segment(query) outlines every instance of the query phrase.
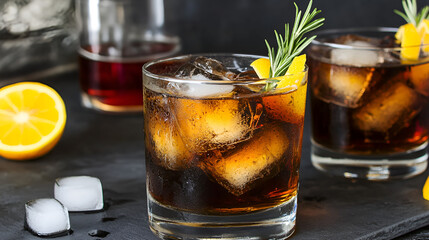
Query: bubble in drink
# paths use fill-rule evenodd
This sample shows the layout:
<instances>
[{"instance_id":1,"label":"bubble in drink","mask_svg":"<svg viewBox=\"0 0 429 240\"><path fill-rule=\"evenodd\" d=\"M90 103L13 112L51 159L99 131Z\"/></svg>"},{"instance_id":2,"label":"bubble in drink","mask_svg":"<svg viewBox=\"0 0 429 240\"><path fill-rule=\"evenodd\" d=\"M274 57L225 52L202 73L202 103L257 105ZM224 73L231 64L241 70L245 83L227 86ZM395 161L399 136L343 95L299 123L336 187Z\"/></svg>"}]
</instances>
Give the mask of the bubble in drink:
<instances>
[{"instance_id":1,"label":"bubble in drink","mask_svg":"<svg viewBox=\"0 0 429 240\"><path fill-rule=\"evenodd\" d=\"M61 178L56 179L54 190L55 199L61 202L70 211L94 211L103 209L103 194L101 182L98 178L87 176L74 176Z\"/></svg>"},{"instance_id":2,"label":"bubble in drink","mask_svg":"<svg viewBox=\"0 0 429 240\"><path fill-rule=\"evenodd\" d=\"M66 207L63 206L58 200L50 198L43 198L30 201L25 204L25 228L34 234L38 236L45 237L67 234L70 230L70 226L69 215Z\"/></svg>"},{"instance_id":3,"label":"bubble in drink","mask_svg":"<svg viewBox=\"0 0 429 240\"><path fill-rule=\"evenodd\" d=\"M216 156L201 163L202 168L210 175L216 179L218 183L227 189L231 193L237 196L241 195L256 186L258 182L270 176L278 173L280 161L285 153L289 142L286 132L280 126L271 126L267 125L259 130L250 140L244 143L234 151L225 155Z\"/></svg>"},{"instance_id":4,"label":"bubble in drink","mask_svg":"<svg viewBox=\"0 0 429 240\"><path fill-rule=\"evenodd\" d=\"M401 128L406 126L408 121L418 114L420 110L419 98L416 93L402 82L398 82L394 83L387 83L389 86L380 91L373 97L376 97L354 113L353 115L355 122L359 129L366 131L383 132L393 131L398 132Z\"/></svg>"}]
</instances>

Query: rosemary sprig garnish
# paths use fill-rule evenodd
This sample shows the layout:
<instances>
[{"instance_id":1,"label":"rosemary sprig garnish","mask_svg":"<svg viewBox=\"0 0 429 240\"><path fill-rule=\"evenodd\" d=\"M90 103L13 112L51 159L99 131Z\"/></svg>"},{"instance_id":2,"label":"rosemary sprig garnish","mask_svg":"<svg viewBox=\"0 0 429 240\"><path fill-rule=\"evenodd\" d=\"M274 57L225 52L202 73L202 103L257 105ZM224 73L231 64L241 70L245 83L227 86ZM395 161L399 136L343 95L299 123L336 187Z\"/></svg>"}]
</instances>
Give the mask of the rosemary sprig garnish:
<instances>
[{"instance_id":1,"label":"rosemary sprig garnish","mask_svg":"<svg viewBox=\"0 0 429 240\"><path fill-rule=\"evenodd\" d=\"M310 1L304 14L298 8L297 3L294 3L296 10L294 24L291 33L290 30L289 23L285 24L285 33L284 37L276 31L274 31L278 47L277 53L274 48L271 48L267 40L265 40L268 50L268 54L271 66L270 73L270 78L273 78L285 75L293 59L301 53L311 42L317 36L313 36L307 39L303 35L322 26L325 19L321 18L312 21L317 14L322 11L315 9L310 13L312 4L312 0ZM276 80L269 80L264 90L268 91L276 87Z\"/></svg>"},{"instance_id":2,"label":"rosemary sprig garnish","mask_svg":"<svg viewBox=\"0 0 429 240\"><path fill-rule=\"evenodd\" d=\"M394 12L400 16L405 19L406 22L411 23L416 27L418 27L418 26L423 19L425 19L429 18L429 6L425 6L419 13L417 10L417 5L416 0L403 0L402 3L404 10L405 13L401 12L400 11L395 9Z\"/></svg>"}]
</instances>

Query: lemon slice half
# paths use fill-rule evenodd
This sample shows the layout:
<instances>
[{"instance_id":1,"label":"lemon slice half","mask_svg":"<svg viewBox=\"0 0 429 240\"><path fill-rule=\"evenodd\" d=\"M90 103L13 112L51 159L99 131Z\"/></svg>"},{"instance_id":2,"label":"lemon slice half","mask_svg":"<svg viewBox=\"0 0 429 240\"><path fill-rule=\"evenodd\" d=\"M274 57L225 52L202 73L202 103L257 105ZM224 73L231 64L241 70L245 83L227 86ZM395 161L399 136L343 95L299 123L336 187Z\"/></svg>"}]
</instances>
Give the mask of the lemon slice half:
<instances>
[{"instance_id":1,"label":"lemon slice half","mask_svg":"<svg viewBox=\"0 0 429 240\"><path fill-rule=\"evenodd\" d=\"M45 154L53 148L60 139L64 129L66 121L66 111L64 103L60 95L53 89L43 84L35 82L23 82L4 87L0 89L0 156L8 159L17 160L26 160L36 158Z\"/></svg>"}]
</instances>

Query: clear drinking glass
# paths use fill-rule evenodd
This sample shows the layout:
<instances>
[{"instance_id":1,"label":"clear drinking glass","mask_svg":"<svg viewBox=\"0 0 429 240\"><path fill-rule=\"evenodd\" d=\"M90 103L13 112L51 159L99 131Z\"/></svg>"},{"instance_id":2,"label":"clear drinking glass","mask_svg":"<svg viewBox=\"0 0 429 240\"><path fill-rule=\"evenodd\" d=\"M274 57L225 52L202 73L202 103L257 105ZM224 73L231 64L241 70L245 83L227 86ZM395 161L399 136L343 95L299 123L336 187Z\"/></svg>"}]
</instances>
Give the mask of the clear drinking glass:
<instances>
[{"instance_id":1,"label":"clear drinking glass","mask_svg":"<svg viewBox=\"0 0 429 240\"><path fill-rule=\"evenodd\" d=\"M364 29L330 30L319 32L316 40L311 44L308 52L310 71L312 122L312 162L315 167L324 171L349 178L364 178L372 180L380 180L411 177L423 172L427 166L427 149L429 125L429 61L428 46L417 46L405 48L395 47L395 38L396 28L370 28ZM414 56L412 59L406 56Z\"/></svg>"},{"instance_id":2,"label":"clear drinking glass","mask_svg":"<svg viewBox=\"0 0 429 240\"><path fill-rule=\"evenodd\" d=\"M166 35L163 30L164 24L164 11L163 0L76 0L76 10L80 44L79 53L80 78L82 102L85 107L107 112L141 112L142 106L142 77L141 69L143 64L151 60L176 54L180 48L178 37Z\"/></svg>"},{"instance_id":3,"label":"clear drinking glass","mask_svg":"<svg viewBox=\"0 0 429 240\"><path fill-rule=\"evenodd\" d=\"M294 232L297 199L299 168L301 153L306 94L307 69L298 80L299 88L287 88L263 91L267 79L258 79L249 64L262 56L230 54L213 54L201 56L188 55L147 63L143 69L145 141L146 161L146 176L149 223L153 232L161 238L176 239L284 239ZM175 77L186 72L193 77ZM205 57L218 60L206 63Z\"/></svg>"}]
</instances>

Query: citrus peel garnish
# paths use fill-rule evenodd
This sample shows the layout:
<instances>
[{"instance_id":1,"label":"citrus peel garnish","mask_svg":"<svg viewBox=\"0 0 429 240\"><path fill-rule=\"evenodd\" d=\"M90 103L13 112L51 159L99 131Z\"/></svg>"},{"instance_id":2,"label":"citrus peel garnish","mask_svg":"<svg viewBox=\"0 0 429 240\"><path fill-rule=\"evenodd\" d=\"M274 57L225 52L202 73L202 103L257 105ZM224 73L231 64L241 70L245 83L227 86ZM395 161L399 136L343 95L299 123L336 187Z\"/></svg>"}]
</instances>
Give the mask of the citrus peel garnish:
<instances>
[{"instance_id":1,"label":"citrus peel garnish","mask_svg":"<svg viewBox=\"0 0 429 240\"><path fill-rule=\"evenodd\" d=\"M429 19L424 19L419 25L417 29L418 32L422 40L423 48L422 48L424 52L429 52Z\"/></svg>"},{"instance_id":2,"label":"citrus peel garnish","mask_svg":"<svg viewBox=\"0 0 429 240\"><path fill-rule=\"evenodd\" d=\"M269 78L270 66L270 62L268 58L260 58L252 62L250 66L252 67L260 79L264 79Z\"/></svg>"},{"instance_id":3,"label":"citrus peel garnish","mask_svg":"<svg viewBox=\"0 0 429 240\"><path fill-rule=\"evenodd\" d=\"M420 46L422 42L422 39L417 29L413 24L409 23L405 24L400 27L395 35L395 39L396 38L398 43L401 43L401 57L402 59L411 60L418 60L419 58L420 50Z\"/></svg>"},{"instance_id":4,"label":"citrus peel garnish","mask_svg":"<svg viewBox=\"0 0 429 240\"><path fill-rule=\"evenodd\" d=\"M269 96L263 98L263 104L265 105L267 113L271 118L278 119L283 121L297 124L302 123L304 116L306 99L307 85L300 86L306 75L305 69L306 55L304 54L294 58L285 75L280 77L273 78L279 81L276 88L287 89L287 91L296 90L296 91L281 95ZM265 58L261 58L256 60L251 64L258 76L263 79L269 78L270 66L269 60Z\"/></svg>"},{"instance_id":5,"label":"citrus peel garnish","mask_svg":"<svg viewBox=\"0 0 429 240\"><path fill-rule=\"evenodd\" d=\"M276 88L286 88L290 89L291 88L296 89L301 83L305 75L304 69L305 71L306 54L301 55L294 58L285 75L279 77L271 78L279 81ZM260 79L268 79L270 71L270 64L269 59L265 58L260 58L251 63L250 67L251 65Z\"/></svg>"},{"instance_id":6,"label":"citrus peel garnish","mask_svg":"<svg viewBox=\"0 0 429 240\"><path fill-rule=\"evenodd\" d=\"M282 77L274 78L280 80L282 80L278 83L277 88L282 88L293 85L299 86L305 75L305 71L304 73L305 68L306 56L307 55L303 54L302 55L295 57L287 71L286 75Z\"/></svg>"},{"instance_id":7,"label":"citrus peel garnish","mask_svg":"<svg viewBox=\"0 0 429 240\"><path fill-rule=\"evenodd\" d=\"M4 87L0 89L0 156L14 160L24 160L36 158L45 154L53 148L60 139L64 129L66 121L66 112L63 100L57 92L51 88L43 84L34 82L23 82Z\"/></svg>"},{"instance_id":8,"label":"citrus peel garnish","mask_svg":"<svg viewBox=\"0 0 429 240\"><path fill-rule=\"evenodd\" d=\"M423 198L427 200L429 200L429 177L427 178L422 191L423 193Z\"/></svg>"}]
</instances>

